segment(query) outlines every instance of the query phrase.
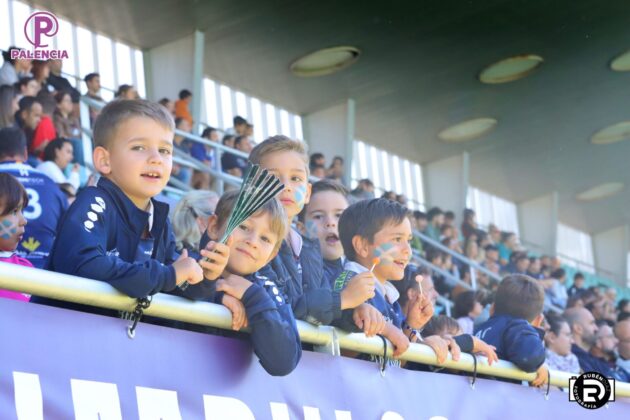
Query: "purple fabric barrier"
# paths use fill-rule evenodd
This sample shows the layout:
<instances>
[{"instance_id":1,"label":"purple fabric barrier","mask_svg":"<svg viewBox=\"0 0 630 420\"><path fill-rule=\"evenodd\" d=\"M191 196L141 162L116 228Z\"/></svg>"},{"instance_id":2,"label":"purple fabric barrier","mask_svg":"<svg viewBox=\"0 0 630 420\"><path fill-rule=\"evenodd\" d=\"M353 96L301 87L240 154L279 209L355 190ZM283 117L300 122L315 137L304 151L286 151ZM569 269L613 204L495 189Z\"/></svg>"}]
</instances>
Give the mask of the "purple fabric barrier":
<instances>
[{"instance_id":1,"label":"purple fabric barrier","mask_svg":"<svg viewBox=\"0 0 630 420\"><path fill-rule=\"evenodd\" d=\"M272 378L264 372L246 342L150 325L140 324L134 340L127 338L125 329L128 321L0 299L0 418L26 420L51 419L226 419L319 419L359 420L382 419L458 419L591 419L604 415L610 419L630 418L630 404L618 401L598 411L587 410L568 400L568 394L553 390L548 401L544 399L542 391L507 383L479 379L473 391L466 377L442 374L416 372L390 367L383 378L374 363L307 352L295 372L284 378Z\"/></svg>"}]
</instances>

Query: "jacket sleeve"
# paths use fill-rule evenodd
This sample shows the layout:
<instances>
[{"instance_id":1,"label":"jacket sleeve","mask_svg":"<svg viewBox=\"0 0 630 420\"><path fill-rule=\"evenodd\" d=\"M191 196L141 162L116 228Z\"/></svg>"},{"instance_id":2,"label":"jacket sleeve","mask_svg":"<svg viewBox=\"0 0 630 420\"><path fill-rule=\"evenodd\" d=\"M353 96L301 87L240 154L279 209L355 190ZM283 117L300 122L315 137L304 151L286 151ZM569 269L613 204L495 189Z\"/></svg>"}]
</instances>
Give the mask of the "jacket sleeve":
<instances>
[{"instance_id":1,"label":"jacket sleeve","mask_svg":"<svg viewBox=\"0 0 630 420\"><path fill-rule=\"evenodd\" d=\"M525 372L534 372L545 362L545 350L540 333L533 327L519 322L511 325L506 328L503 339L505 346L506 359L513 363Z\"/></svg>"},{"instance_id":2,"label":"jacket sleeve","mask_svg":"<svg viewBox=\"0 0 630 420\"><path fill-rule=\"evenodd\" d=\"M316 324L330 325L333 321L340 318L342 314L341 307L341 301L340 292L331 290L327 288L320 288L306 291L301 295L296 297L292 300L291 305L297 319L301 319Z\"/></svg>"},{"instance_id":3,"label":"jacket sleeve","mask_svg":"<svg viewBox=\"0 0 630 420\"><path fill-rule=\"evenodd\" d=\"M262 286L255 283L250 286L242 297L250 327L250 336L254 351L258 357L263 368L270 374L274 376L282 376L287 375L295 369L301 357L301 344L295 320L290 306L283 303L277 305Z\"/></svg>"},{"instance_id":4,"label":"jacket sleeve","mask_svg":"<svg viewBox=\"0 0 630 420\"><path fill-rule=\"evenodd\" d=\"M172 290L175 286L175 271L173 267L165 265L153 259L140 263L127 263L115 255L107 255L108 229L120 229L120 221L116 219L116 211L109 202L104 209L95 198L102 195L95 189L90 189L82 193L67 212L62 222L50 256L51 262L50 268L55 271L107 282L123 293L134 298L140 298L160 292Z\"/></svg>"}]
</instances>

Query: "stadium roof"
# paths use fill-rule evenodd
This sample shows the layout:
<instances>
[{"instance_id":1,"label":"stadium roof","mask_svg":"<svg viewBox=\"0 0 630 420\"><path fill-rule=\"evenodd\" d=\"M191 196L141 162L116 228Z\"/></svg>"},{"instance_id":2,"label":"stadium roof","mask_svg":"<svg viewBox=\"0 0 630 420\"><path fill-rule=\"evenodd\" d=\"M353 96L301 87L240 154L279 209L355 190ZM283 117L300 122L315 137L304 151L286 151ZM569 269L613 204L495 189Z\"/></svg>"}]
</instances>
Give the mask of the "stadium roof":
<instances>
[{"instance_id":1,"label":"stadium roof","mask_svg":"<svg viewBox=\"0 0 630 420\"><path fill-rule=\"evenodd\" d=\"M38 1L34 3L96 31L141 48L152 48L186 36L198 28L206 33L205 69L208 76L302 115L340 103L347 98L356 99L356 137L424 164L468 150L471 157L470 184L518 203L554 191L559 191L560 221L588 232L598 232L630 221L630 171L627 164L630 153L630 141L606 145L593 145L590 136L607 126L630 118L628 89L630 74L610 71L611 59L630 48L628 32L629 1L558 0L553 2L515 1L397 1L387 4L380 1L261 1L71 0ZM336 74L318 78L297 78L289 72L290 62L311 51L337 45L354 45L364 52L356 64ZM478 79L479 72L493 62L519 54L537 54L545 60L530 76L505 84L482 84ZM496 118L499 124L483 138L459 144L440 142L437 134L448 126L476 117ZM575 198L578 193L607 182L623 182L627 186L620 194L598 201L580 202Z\"/></svg>"}]
</instances>

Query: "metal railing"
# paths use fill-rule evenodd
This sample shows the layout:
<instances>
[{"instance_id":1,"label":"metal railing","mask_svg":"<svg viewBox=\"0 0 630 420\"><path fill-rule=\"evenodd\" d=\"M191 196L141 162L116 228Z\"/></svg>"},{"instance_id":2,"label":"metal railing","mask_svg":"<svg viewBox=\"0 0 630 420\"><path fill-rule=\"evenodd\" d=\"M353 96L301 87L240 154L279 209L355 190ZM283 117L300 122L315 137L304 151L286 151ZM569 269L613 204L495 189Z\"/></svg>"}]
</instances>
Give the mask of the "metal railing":
<instances>
[{"instance_id":1,"label":"metal railing","mask_svg":"<svg viewBox=\"0 0 630 420\"><path fill-rule=\"evenodd\" d=\"M136 304L136 300L122 294L107 283L43 270L0 262L0 288L45 297L110 309L125 311L132 311ZM224 306L204 302L194 301L162 293L155 295L149 308L145 311L145 315L231 330L231 314ZM367 338L363 333L350 333L328 326L317 326L301 321L297 321L301 341L316 345L318 349L328 349L329 353L338 356L341 349L376 355L383 355L383 341L378 337ZM399 359L468 372L475 372L475 361L472 355L463 353L459 361L453 361L450 354L444 364L438 364L435 354L428 346L420 344L411 344L409 348ZM509 362L501 361L490 366L484 356L477 356L476 373L521 381L532 381L536 374L523 372ZM550 371L551 385L566 388L573 374L557 371ZM630 384L616 382L616 397L630 397ZM391 357L393 348L390 342L386 353ZM142 333L142 325L137 332ZM127 334L122 329L120 334Z\"/></svg>"}]
</instances>

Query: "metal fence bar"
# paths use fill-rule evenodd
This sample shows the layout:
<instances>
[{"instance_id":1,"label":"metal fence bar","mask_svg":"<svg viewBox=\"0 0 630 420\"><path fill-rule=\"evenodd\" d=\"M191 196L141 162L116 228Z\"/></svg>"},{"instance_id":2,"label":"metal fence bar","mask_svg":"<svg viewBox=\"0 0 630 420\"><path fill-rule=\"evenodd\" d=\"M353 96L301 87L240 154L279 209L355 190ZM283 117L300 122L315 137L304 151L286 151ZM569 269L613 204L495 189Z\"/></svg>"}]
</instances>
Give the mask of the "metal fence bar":
<instances>
[{"instance_id":1,"label":"metal fence bar","mask_svg":"<svg viewBox=\"0 0 630 420\"><path fill-rule=\"evenodd\" d=\"M132 311L137 301L122 294L107 283L43 270L0 262L0 288L99 307L125 311ZM231 316L229 311L223 306L205 302L195 302L175 296L163 294L156 294L153 299L151 306L144 312L148 315L185 322L227 329L231 329ZM362 333L349 333L330 327L320 327L298 320L298 329L302 341L320 346L329 346L336 336L341 349L349 350L378 355L383 354L383 343L379 337L366 338ZM484 357L478 356L477 373L518 380L532 381L536 374L523 372L509 362L501 361L489 367ZM434 352L427 346L413 343L400 359L438 366ZM474 371L474 360L470 354L463 354L457 363L450 358L441 367L470 372ZM555 386L568 387L569 378L574 375L563 372L551 371L551 384ZM630 383L616 382L616 397L630 397ZM391 343L388 347L388 355L392 355Z\"/></svg>"}]
</instances>

